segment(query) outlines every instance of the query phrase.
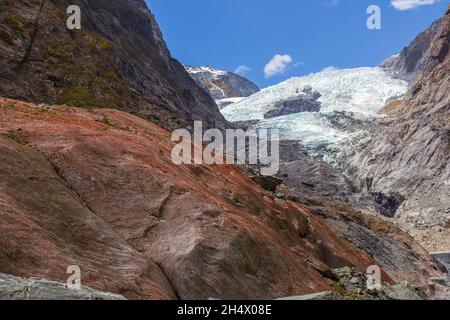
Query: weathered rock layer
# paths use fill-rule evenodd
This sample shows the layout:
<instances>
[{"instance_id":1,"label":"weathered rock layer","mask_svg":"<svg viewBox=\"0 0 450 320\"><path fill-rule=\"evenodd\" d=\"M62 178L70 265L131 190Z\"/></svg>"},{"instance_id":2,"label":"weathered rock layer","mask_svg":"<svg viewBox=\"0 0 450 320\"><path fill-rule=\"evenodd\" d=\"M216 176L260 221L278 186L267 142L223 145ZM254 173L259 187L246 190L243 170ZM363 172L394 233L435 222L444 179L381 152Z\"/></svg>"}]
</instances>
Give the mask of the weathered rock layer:
<instances>
[{"instance_id":1,"label":"weathered rock layer","mask_svg":"<svg viewBox=\"0 0 450 320\"><path fill-rule=\"evenodd\" d=\"M230 299L273 298L330 290L330 286L320 273L330 268L353 266L363 272L373 260L341 239L322 221L300 205L274 198L232 166L175 166L170 157L172 144L169 133L144 120L122 112L106 109L87 110L58 107L39 107L2 98L0 105L1 160L3 165L0 171L0 272L26 277L30 276L65 281L67 265L79 265L83 271L82 283L99 290L123 294L126 298L191 299L226 298ZM390 281L386 274L383 279Z\"/></svg>"}]
</instances>

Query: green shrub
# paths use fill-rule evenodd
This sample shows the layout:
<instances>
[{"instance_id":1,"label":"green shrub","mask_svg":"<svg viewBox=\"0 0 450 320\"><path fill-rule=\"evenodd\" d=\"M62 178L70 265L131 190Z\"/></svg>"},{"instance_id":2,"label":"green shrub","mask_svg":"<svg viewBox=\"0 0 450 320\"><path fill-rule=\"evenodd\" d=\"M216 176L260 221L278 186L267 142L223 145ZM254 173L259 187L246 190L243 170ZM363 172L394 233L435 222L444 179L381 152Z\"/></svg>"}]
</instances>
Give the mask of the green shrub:
<instances>
[{"instance_id":1,"label":"green shrub","mask_svg":"<svg viewBox=\"0 0 450 320\"><path fill-rule=\"evenodd\" d=\"M6 13L4 19L5 23L13 30L20 30L23 26L23 24L21 20L18 16L15 15L10 13Z\"/></svg>"},{"instance_id":2,"label":"green shrub","mask_svg":"<svg viewBox=\"0 0 450 320\"><path fill-rule=\"evenodd\" d=\"M58 100L58 104L65 104L70 106L81 107L96 107L96 99L95 95L85 88L79 85L65 89Z\"/></svg>"}]
</instances>

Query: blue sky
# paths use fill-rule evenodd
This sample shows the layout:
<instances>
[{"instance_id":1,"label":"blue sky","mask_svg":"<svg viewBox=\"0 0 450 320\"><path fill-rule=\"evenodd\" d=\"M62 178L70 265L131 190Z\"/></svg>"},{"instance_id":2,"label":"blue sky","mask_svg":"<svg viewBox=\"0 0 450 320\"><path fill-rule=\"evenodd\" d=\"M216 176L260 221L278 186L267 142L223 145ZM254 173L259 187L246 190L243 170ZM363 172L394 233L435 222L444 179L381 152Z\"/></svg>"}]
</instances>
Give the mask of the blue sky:
<instances>
[{"instance_id":1,"label":"blue sky","mask_svg":"<svg viewBox=\"0 0 450 320\"><path fill-rule=\"evenodd\" d=\"M298 76L318 71L329 66L343 68L378 65L383 59L397 53L419 33L424 30L435 20L443 15L450 1L446 0L146 0L150 8L155 15L161 28L172 55L183 63L194 66L209 65L224 70L233 71L240 66L248 67L245 76L261 87L272 85L293 76ZM367 9L370 4L377 4L381 9L382 30L370 30L366 27ZM264 72L266 66L277 54L278 68L269 68ZM408 9L421 2L434 3ZM390 2L395 1L396 9Z\"/></svg>"}]
</instances>

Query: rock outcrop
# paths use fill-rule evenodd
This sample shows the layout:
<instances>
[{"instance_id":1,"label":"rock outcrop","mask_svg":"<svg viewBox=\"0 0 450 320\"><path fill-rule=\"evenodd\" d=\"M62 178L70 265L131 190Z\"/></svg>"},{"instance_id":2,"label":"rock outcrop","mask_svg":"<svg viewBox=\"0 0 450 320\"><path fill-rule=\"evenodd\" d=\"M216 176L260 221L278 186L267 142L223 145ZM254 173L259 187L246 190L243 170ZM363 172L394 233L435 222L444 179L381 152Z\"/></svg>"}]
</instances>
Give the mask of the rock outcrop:
<instances>
[{"instance_id":1,"label":"rock outcrop","mask_svg":"<svg viewBox=\"0 0 450 320\"><path fill-rule=\"evenodd\" d=\"M274 106L271 110L264 114L265 119L277 117L296 113L309 112L319 112L321 107L321 103L317 100L321 97L321 94L317 92L312 92L312 88L304 88L303 92L292 98L278 102Z\"/></svg>"},{"instance_id":2,"label":"rock outcrop","mask_svg":"<svg viewBox=\"0 0 450 320\"><path fill-rule=\"evenodd\" d=\"M124 296L94 290L88 287L82 286L78 289L74 288L75 289L68 288L66 284L42 279L26 279L3 274L0 274L0 300L84 300L125 300Z\"/></svg>"},{"instance_id":3,"label":"rock outcrop","mask_svg":"<svg viewBox=\"0 0 450 320\"><path fill-rule=\"evenodd\" d=\"M247 79L241 76L231 72L219 70L214 68L205 66L203 67L193 67L185 66L187 71L200 87L210 94L213 99L218 100L240 97L247 97L260 91L256 85Z\"/></svg>"},{"instance_id":4,"label":"rock outcrop","mask_svg":"<svg viewBox=\"0 0 450 320\"><path fill-rule=\"evenodd\" d=\"M431 46L433 40L440 28L441 19L438 19L425 31L421 33L414 39L412 43L403 49L400 54L387 59L380 64L380 67L391 73L396 77L412 83L422 71L425 66L427 53Z\"/></svg>"},{"instance_id":5,"label":"rock outcrop","mask_svg":"<svg viewBox=\"0 0 450 320\"><path fill-rule=\"evenodd\" d=\"M278 178L282 180L274 194L278 197L295 201L308 208L311 212L327 222L339 236L345 239L354 246L369 254L377 264L387 271L394 281L399 282L406 280L411 284L418 287L427 286L429 279L438 276L441 272L427 251L422 247L409 235L396 226L390 221L375 214L373 201L369 196L356 192L351 183L341 172L322 161L308 158L306 154L302 154L300 145L295 146L294 142L284 141L280 145L280 151L283 155ZM285 151L289 149L292 153Z\"/></svg>"},{"instance_id":6,"label":"rock outcrop","mask_svg":"<svg viewBox=\"0 0 450 320\"><path fill-rule=\"evenodd\" d=\"M340 238L320 219L298 204L273 197L232 166L177 166L171 160L172 143L168 132L145 120L116 110L106 109L89 110L54 106L37 106L10 100L0 99L0 154L2 166L0 170L0 272L25 277L38 277L65 282L67 265L80 265L82 272L82 284L103 291L118 293L128 298L183 299L206 299L211 298L234 299L276 298L332 290L322 274L328 269L352 266L363 272L374 263L370 257ZM384 281L391 282L390 277L384 273Z\"/></svg>"},{"instance_id":7,"label":"rock outcrop","mask_svg":"<svg viewBox=\"0 0 450 320\"><path fill-rule=\"evenodd\" d=\"M442 264L443 269L449 274L450 274L450 252L437 252L432 254L433 258L437 260L438 262Z\"/></svg>"},{"instance_id":8,"label":"rock outcrop","mask_svg":"<svg viewBox=\"0 0 450 320\"><path fill-rule=\"evenodd\" d=\"M99 0L83 1L53 0L2 0L0 4L0 96L37 103L60 104L82 107L111 107L142 116L168 129L182 128L190 128L193 120L202 120L205 127L215 127L224 128L227 124L211 97L195 84L182 65L170 55L156 21L143 0L117 0L111 1ZM81 10L81 30L69 30L66 26L67 15L66 10L69 5L78 5Z\"/></svg>"},{"instance_id":9,"label":"rock outcrop","mask_svg":"<svg viewBox=\"0 0 450 320\"><path fill-rule=\"evenodd\" d=\"M331 270L331 276L330 281L337 290L306 295L302 296L283 298L279 300L319 301L336 300L404 300L402 301L410 300L415 301L424 299L423 293L417 292L406 283L402 282L395 285L392 285L380 283L378 288L375 287L374 279L368 279L368 276L354 269L346 267L346 268ZM373 287L369 289L368 283Z\"/></svg>"},{"instance_id":10,"label":"rock outcrop","mask_svg":"<svg viewBox=\"0 0 450 320\"><path fill-rule=\"evenodd\" d=\"M395 205L389 210L405 228L430 228L436 225L447 229L450 224L450 78L450 8L441 20L439 29L426 55L423 71L411 87L404 100L389 117L381 120L388 123L386 129L373 138L372 143L352 160L346 172L350 180L354 181L358 188L369 193L385 199L384 203Z\"/></svg>"}]
</instances>

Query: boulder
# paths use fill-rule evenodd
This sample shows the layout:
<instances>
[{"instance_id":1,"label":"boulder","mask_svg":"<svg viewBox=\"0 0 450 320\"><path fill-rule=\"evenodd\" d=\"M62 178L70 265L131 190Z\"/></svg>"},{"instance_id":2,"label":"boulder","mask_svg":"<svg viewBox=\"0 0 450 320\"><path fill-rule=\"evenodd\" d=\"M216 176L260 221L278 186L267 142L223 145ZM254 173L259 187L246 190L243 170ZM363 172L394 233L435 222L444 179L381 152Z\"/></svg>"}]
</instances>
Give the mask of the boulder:
<instances>
[{"instance_id":1,"label":"boulder","mask_svg":"<svg viewBox=\"0 0 450 320\"><path fill-rule=\"evenodd\" d=\"M271 110L264 114L265 119L277 117L296 113L309 112L319 112L321 107L321 103L317 100L317 96L313 95L303 95L286 100L278 102L274 106Z\"/></svg>"}]
</instances>

